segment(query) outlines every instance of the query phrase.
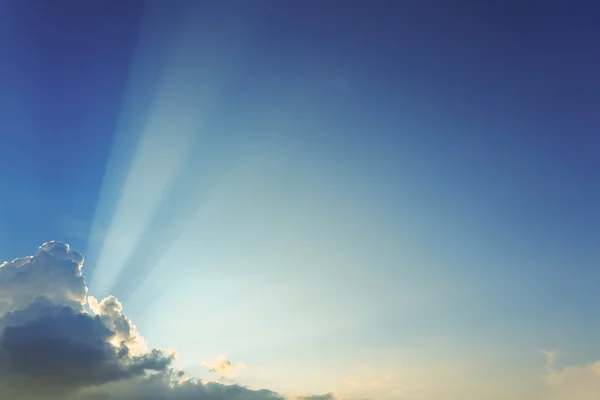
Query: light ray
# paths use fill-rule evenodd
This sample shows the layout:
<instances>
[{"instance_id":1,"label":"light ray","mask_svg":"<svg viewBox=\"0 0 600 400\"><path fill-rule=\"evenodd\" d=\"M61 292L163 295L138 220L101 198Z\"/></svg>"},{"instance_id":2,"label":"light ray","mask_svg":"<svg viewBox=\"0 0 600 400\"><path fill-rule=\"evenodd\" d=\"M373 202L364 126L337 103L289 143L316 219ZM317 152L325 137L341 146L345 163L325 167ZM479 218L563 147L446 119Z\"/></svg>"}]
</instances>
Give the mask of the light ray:
<instances>
[{"instance_id":1,"label":"light ray","mask_svg":"<svg viewBox=\"0 0 600 400\"><path fill-rule=\"evenodd\" d=\"M223 86L229 77L233 66L232 57L239 44L229 38L216 38L209 36L210 24L202 25L211 15L201 15L199 6L185 10L185 21L180 25L168 23L170 42L166 43L164 38L158 42L167 48L161 53L169 57L162 71L157 73L154 66L149 67L153 74L148 74L146 65L153 62L153 46L141 44L147 51L140 51L131 73L133 82L128 89L116 134L113 156L108 165L90 239L92 255L95 265L90 287L97 296L109 295L115 287L126 287L130 282L120 282L132 272L131 262L147 252L148 247L159 246L163 250L168 249L181 231L180 224L191 216L199 198L210 186L209 179L199 180L198 170L206 169L199 174L215 178L206 171L216 164L206 164L222 142L214 132L206 132L213 113L219 102ZM145 29L156 29L165 17L155 11ZM145 276L152 265L142 265L138 263L133 272ZM143 79L160 80L154 95L150 96L146 84L153 86L154 82ZM156 33L148 35L149 41L156 40ZM215 57L215 48L224 49ZM143 100L151 104L143 109ZM229 160L222 159L217 164L221 165ZM173 40L173 29L178 27L177 31ZM132 292L130 287L121 293Z\"/></svg>"},{"instance_id":2,"label":"light ray","mask_svg":"<svg viewBox=\"0 0 600 400\"><path fill-rule=\"evenodd\" d=\"M133 160L138 152L138 144L148 117L148 108L155 100L160 82L165 73L167 61L171 56L174 39L174 34L162 24L158 24L158 10L152 9L146 13L142 26L138 44L131 63L127 85L124 91L121 113L116 127L111 151L106 166L100 193L86 251L88 278L91 282L97 271L97 262L103 249L120 198L128 179Z\"/></svg>"}]
</instances>

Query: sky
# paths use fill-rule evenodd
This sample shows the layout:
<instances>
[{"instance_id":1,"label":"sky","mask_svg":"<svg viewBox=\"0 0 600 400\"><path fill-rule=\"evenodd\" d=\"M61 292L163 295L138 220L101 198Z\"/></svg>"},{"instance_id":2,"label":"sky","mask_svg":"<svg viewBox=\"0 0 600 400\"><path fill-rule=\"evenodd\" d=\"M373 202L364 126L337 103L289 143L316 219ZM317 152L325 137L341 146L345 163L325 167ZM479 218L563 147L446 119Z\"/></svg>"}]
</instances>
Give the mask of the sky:
<instances>
[{"instance_id":1,"label":"sky","mask_svg":"<svg viewBox=\"0 0 600 400\"><path fill-rule=\"evenodd\" d=\"M0 394L25 398L121 399L125 398L451 400L470 397L485 400L591 400L600 397L600 293L597 289L600 229L600 99L599 6L592 1L267 1L0 1L0 264L0 321Z\"/></svg>"}]
</instances>

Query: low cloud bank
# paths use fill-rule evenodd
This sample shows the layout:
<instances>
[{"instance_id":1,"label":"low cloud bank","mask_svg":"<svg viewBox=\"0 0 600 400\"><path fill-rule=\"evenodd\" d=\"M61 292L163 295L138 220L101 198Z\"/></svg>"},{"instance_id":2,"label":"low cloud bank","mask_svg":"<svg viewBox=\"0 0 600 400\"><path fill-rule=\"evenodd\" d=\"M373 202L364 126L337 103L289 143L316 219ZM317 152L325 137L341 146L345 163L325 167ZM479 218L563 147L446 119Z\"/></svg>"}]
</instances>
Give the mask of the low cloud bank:
<instances>
[{"instance_id":1,"label":"low cloud bank","mask_svg":"<svg viewBox=\"0 0 600 400\"><path fill-rule=\"evenodd\" d=\"M79 399L86 400L112 399L116 400L137 399L284 400L287 396L268 390L253 390L239 385L207 382L189 377L182 371L175 370L172 364L176 354L148 348L146 343L132 322L123 312L123 308L118 299L112 296L99 300L87 295L88 291L82 269L84 258L64 243L50 242L42 245L33 256L21 258L0 264L0 398L38 399ZM224 358L207 364L216 375L229 378L234 377L243 364L233 364ZM315 400L327 400L335 398L330 394L294 399Z\"/></svg>"}]
</instances>

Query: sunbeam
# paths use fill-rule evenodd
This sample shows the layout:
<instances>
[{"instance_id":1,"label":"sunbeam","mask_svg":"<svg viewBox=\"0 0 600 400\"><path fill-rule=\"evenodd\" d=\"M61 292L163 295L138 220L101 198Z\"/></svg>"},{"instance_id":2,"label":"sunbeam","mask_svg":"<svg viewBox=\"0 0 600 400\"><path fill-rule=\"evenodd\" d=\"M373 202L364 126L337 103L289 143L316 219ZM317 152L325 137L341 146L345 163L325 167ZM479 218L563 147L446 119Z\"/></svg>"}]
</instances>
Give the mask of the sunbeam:
<instances>
[{"instance_id":1,"label":"sunbeam","mask_svg":"<svg viewBox=\"0 0 600 400\"><path fill-rule=\"evenodd\" d=\"M214 132L207 132L212 112L218 104L220 93L235 65L233 56L239 44L231 40L228 47L223 47L223 38L206 37L211 25L198 26L198 8L191 6L187 9L170 12L172 19L183 20L176 32L169 32L170 42L162 42L162 54L168 58L161 69L154 64L157 52L145 40L152 41L156 29L169 31L172 24L164 25L165 16L163 7L158 7L148 14L144 30L141 35L139 49L133 64L130 83L115 136L115 148L109 162L91 233L90 252L96 263L90 284L95 294L104 295L110 293L116 282L126 274L131 261L152 246L165 250L177 235L179 221L189 220L201 192L205 193L211 183L202 177L210 173L210 180L215 180L214 172L223 166L223 156L217 160L210 156L216 153ZM134 272L143 277L152 266L146 263L145 269ZM221 46L225 50L215 57L213 49ZM147 88L156 86L153 95ZM126 292L131 292L135 287L128 287ZM128 283L135 284L140 278ZM199 167L190 170L190 165ZM112 221L105 228L106 221Z\"/></svg>"},{"instance_id":2,"label":"sunbeam","mask_svg":"<svg viewBox=\"0 0 600 400\"><path fill-rule=\"evenodd\" d=\"M202 0L55 1L41 0L0 0L0 400L457 400L600 400L600 351L596 351L600 222L599 152L600 56L600 8L579 2L491 2Z\"/></svg>"}]
</instances>

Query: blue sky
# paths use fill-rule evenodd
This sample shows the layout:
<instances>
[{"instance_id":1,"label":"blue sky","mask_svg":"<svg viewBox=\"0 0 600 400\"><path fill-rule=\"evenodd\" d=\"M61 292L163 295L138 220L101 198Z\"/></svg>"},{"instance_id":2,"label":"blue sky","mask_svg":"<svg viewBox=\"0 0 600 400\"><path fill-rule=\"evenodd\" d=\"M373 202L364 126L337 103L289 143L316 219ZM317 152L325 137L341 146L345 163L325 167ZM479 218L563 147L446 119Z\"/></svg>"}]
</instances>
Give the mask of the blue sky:
<instances>
[{"instance_id":1,"label":"blue sky","mask_svg":"<svg viewBox=\"0 0 600 400\"><path fill-rule=\"evenodd\" d=\"M544 373L545 359L536 350L558 351L563 365L585 365L599 359L598 276L600 133L600 55L597 51L599 9L591 2L524 2L515 5L498 2L196 2L152 3L11 1L0 4L0 194L0 258L8 260L30 254L43 242L60 239L85 255L90 295L118 297L147 340L159 348L177 347L181 365L201 375L206 373L202 360L224 355L247 364L239 378L241 383L286 392L337 392L351 396L408 399L414 385L426 399L443 399L439 393L457 393L443 385L455 379L436 375L443 365L485 375L466 378L468 386L527 369L533 383Z\"/></svg>"}]
</instances>

